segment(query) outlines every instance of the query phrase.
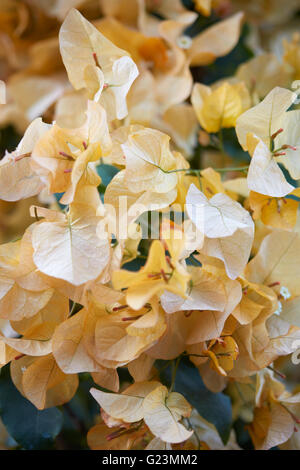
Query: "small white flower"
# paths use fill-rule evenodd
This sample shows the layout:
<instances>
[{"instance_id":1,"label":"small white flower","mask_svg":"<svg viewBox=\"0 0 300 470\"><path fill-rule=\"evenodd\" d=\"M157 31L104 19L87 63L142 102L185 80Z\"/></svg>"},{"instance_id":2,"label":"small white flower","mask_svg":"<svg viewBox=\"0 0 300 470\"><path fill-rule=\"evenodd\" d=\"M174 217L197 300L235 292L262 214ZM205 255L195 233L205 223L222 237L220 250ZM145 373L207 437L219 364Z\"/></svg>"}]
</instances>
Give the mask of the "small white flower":
<instances>
[{"instance_id":1,"label":"small white flower","mask_svg":"<svg viewBox=\"0 0 300 470\"><path fill-rule=\"evenodd\" d=\"M24 366L23 367L22 365L21 370L23 373L26 371L26 367Z\"/></svg>"},{"instance_id":2,"label":"small white flower","mask_svg":"<svg viewBox=\"0 0 300 470\"><path fill-rule=\"evenodd\" d=\"M181 35L183 36L178 37L176 43L177 41L177 45L182 49L189 49L191 47L192 43L192 38L186 35Z\"/></svg>"},{"instance_id":3,"label":"small white flower","mask_svg":"<svg viewBox=\"0 0 300 470\"><path fill-rule=\"evenodd\" d=\"M282 304L279 300L278 303L278 307L276 311L273 313L275 314L279 316L280 316L280 314L282 311Z\"/></svg>"},{"instance_id":4,"label":"small white flower","mask_svg":"<svg viewBox=\"0 0 300 470\"><path fill-rule=\"evenodd\" d=\"M290 292L289 292L288 288L287 288L283 286L280 289L280 293L282 297L286 300L290 298L291 296Z\"/></svg>"}]
</instances>

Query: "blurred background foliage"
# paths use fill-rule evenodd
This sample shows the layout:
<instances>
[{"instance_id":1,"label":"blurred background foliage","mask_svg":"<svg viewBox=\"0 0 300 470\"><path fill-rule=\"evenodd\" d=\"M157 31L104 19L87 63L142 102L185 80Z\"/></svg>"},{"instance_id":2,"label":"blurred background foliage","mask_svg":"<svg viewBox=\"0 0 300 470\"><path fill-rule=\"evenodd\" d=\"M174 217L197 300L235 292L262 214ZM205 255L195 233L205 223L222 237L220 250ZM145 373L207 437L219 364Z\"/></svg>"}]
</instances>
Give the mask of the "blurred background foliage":
<instances>
[{"instance_id":1,"label":"blurred background foliage","mask_svg":"<svg viewBox=\"0 0 300 470\"><path fill-rule=\"evenodd\" d=\"M75 396L68 404L55 408L39 411L17 391L10 378L9 365L1 368L0 383L0 415L5 428L0 425L0 445L5 449L87 449L86 433L94 425L99 415L99 407L95 400L90 399L89 389L95 385L89 373L80 374L80 383ZM232 423L232 414L230 398L223 393L213 394L205 387L196 368L190 367L188 361L182 361L176 379L175 390L184 393L189 402L196 407L202 416L215 424L224 443L226 443ZM239 65L255 56L249 45L250 25L246 21L237 45L229 54L218 59L209 66L191 68L194 81L209 85L219 80L234 75ZM227 154L236 162L243 162L249 160L248 154L243 151L238 143L234 128L222 130L223 145ZM15 149L21 137L16 128L9 126L0 129L0 159L8 151ZM199 14L197 20L185 30L185 34L193 37L221 19L214 11L209 17ZM232 424L237 433L239 444L243 449L251 449L252 445L244 423L240 418ZM207 161L202 160L203 152L214 150L215 146L198 144L190 163L192 168L207 167ZM99 170L102 181L99 191L102 197L106 187L118 169L102 164ZM157 368L161 382L166 385L170 385L171 364L166 361L157 361ZM133 381L127 370L120 368L118 371L122 387ZM145 262L140 258L123 265L127 269L138 270ZM7 211L11 213L19 210L18 203L7 203ZM194 10L194 2L191 0L182 0L185 7ZM299 19L300 12L293 13L293 21ZM92 9L89 19L96 17ZM245 2L239 2L242 10ZM221 416L218 411L221 407L223 411ZM286 2L281 2L283 10ZM139 249L143 255L143 245ZM22 232L24 228L24 221L22 221ZM291 371L291 377L295 371Z\"/></svg>"}]
</instances>

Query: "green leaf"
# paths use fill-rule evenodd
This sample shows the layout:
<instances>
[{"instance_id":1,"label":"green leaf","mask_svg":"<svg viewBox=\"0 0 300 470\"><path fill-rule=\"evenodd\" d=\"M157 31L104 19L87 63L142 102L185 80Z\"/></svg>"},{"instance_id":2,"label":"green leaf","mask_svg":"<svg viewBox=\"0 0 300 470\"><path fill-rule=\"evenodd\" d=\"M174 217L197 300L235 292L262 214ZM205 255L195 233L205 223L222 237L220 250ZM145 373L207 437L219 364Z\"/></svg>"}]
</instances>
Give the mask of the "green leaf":
<instances>
[{"instance_id":1,"label":"green leaf","mask_svg":"<svg viewBox=\"0 0 300 470\"><path fill-rule=\"evenodd\" d=\"M144 265L145 264L145 260L141 258L135 258L135 259L126 263L125 262L121 269L124 269L135 272L139 271Z\"/></svg>"},{"instance_id":2,"label":"green leaf","mask_svg":"<svg viewBox=\"0 0 300 470\"><path fill-rule=\"evenodd\" d=\"M282 163L279 163L279 166L283 173L288 183L289 183L296 188L298 187L298 181L292 178L287 170ZM291 195L287 195L289 196L285 196L289 199L293 199L297 201L299 201L299 199L297 196Z\"/></svg>"},{"instance_id":3,"label":"green leaf","mask_svg":"<svg viewBox=\"0 0 300 470\"><path fill-rule=\"evenodd\" d=\"M97 166L97 172L100 177L101 177L103 186L107 187L107 186L115 175L119 172L119 169L115 167L112 165L105 164L101 164Z\"/></svg>"},{"instance_id":4,"label":"green leaf","mask_svg":"<svg viewBox=\"0 0 300 470\"><path fill-rule=\"evenodd\" d=\"M182 2L183 6L187 9L194 10L194 1L192 0L182 0Z\"/></svg>"},{"instance_id":5,"label":"green leaf","mask_svg":"<svg viewBox=\"0 0 300 470\"><path fill-rule=\"evenodd\" d=\"M0 159L3 157L6 151L11 152L16 148L21 138L17 131L13 126L10 125L0 130Z\"/></svg>"},{"instance_id":6,"label":"green leaf","mask_svg":"<svg viewBox=\"0 0 300 470\"><path fill-rule=\"evenodd\" d=\"M223 57L217 58L214 63L208 66L204 66L194 67L191 69L193 76L195 82L200 82L206 85L210 85L215 82L221 79L225 79L234 75L238 66L242 63L247 61L253 57L253 53L246 44L246 39L249 33L249 27L246 23L243 27L241 35L238 44L234 47L230 53Z\"/></svg>"},{"instance_id":7,"label":"green leaf","mask_svg":"<svg viewBox=\"0 0 300 470\"><path fill-rule=\"evenodd\" d=\"M101 164L96 167L98 175L101 177L102 182L101 183L98 187L98 191L101 198L102 202L104 202L104 196L106 189L106 188L115 175L119 172L119 169L111 165L105 164Z\"/></svg>"},{"instance_id":8,"label":"green leaf","mask_svg":"<svg viewBox=\"0 0 300 470\"><path fill-rule=\"evenodd\" d=\"M60 443L63 448L62 450L87 450L88 448L86 437L89 429L95 424L96 416L99 415L99 405L95 400L91 400L89 391L95 384L89 373L81 373L79 376L79 386L74 397L67 403L60 407L64 419L62 431L60 433Z\"/></svg>"},{"instance_id":9,"label":"green leaf","mask_svg":"<svg viewBox=\"0 0 300 470\"><path fill-rule=\"evenodd\" d=\"M220 19L213 11L212 14L208 17L199 14L196 20L184 30L184 34L194 38L206 29L212 26L221 20Z\"/></svg>"},{"instance_id":10,"label":"green leaf","mask_svg":"<svg viewBox=\"0 0 300 470\"><path fill-rule=\"evenodd\" d=\"M190 255L189 257L185 259L187 265L190 266L202 267L202 265L200 261L198 261L195 257L194 259L194 254L196 254L195 252L191 254Z\"/></svg>"},{"instance_id":11,"label":"green leaf","mask_svg":"<svg viewBox=\"0 0 300 470\"><path fill-rule=\"evenodd\" d=\"M22 396L11 381L10 376L9 367L7 366L1 369L0 384L0 412L1 418L9 434L23 447L28 450L43 449L49 448L53 443L54 439L59 433L61 429L63 420L61 412L57 408L52 408L40 411L26 399Z\"/></svg>"},{"instance_id":12,"label":"green leaf","mask_svg":"<svg viewBox=\"0 0 300 470\"><path fill-rule=\"evenodd\" d=\"M62 204L59 202L62 197L64 193L54 193L54 196L61 210L63 210L67 208L67 206Z\"/></svg>"},{"instance_id":13,"label":"green leaf","mask_svg":"<svg viewBox=\"0 0 300 470\"><path fill-rule=\"evenodd\" d=\"M247 450L254 450L253 444L251 440L250 435L246 427L247 423L243 421L243 420L239 418L240 419L236 420L233 427L234 427L238 444L242 449Z\"/></svg>"},{"instance_id":14,"label":"green leaf","mask_svg":"<svg viewBox=\"0 0 300 470\"><path fill-rule=\"evenodd\" d=\"M223 443L226 444L228 440L232 423L232 410L230 398L222 393L213 393L205 387L198 370L189 360L182 359L177 370L175 384L173 390L178 392L185 396L188 401L199 413L202 417L214 425L218 431ZM161 369L160 376L162 382L169 387L171 383L172 370L171 366L162 369L164 361L157 361L160 369Z\"/></svg>"},{"instance_id":15,"label":"green leaf","mask_svg":"<svg viewBox=\"0 0 300 470\"><path fill-rule=\"evenodd\" d=\"M249 154L243 150L239 143L236 135L235 128L229 128L227 129L222 129L223 143L225 153L229 155L234 161L239 162L245 162L250 163L251 160Z\"/></svg>"}]
</instances>

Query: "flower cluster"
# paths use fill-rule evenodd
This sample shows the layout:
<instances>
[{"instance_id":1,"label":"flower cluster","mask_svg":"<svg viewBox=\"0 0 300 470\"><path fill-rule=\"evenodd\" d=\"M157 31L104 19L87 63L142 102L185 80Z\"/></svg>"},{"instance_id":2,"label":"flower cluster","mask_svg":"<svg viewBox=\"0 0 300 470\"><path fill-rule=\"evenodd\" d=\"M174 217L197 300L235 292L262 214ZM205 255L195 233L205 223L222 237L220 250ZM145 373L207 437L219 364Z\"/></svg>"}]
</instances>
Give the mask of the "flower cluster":
<instances>
[{"instance_id":1,"label":"flower cluster","mask_svg":"<svg viewBox=\"0 0 300 470\"><path fill-rule=\"evenodd\" d=\"M300 40L285 41L282 61L270 53L259 55L240 65L235 75L208 85L195 80L191 72L207 66L236 48L245 14L234 12L195 35L188 33L200 14L209 17L212 7L219 11L230 2L194 1L194 11L187 10L179 0L143 2L133 1L101 1L103 17L91 23L76 9L65 11L60 2L53 2L52 21L63 20L58 36L35 43L27 66L14 74L9 73L0 88L0 125L11 123L24 135L15 150L7 151L0 162L0 207L4 228L0 225L0 367L10 364L11 379L21 394L39 410L64 405L75 396L81 375L90 374L94 383L88 398L101 406L101 416L87 434L90 449L204 449L239 448L233 427L221 441L216 423L200 411L205 404L195 390L191 395L189 381L178 382L183 373L195 374L207 391L232 402L232 421L244 420L255 449L300 448L297 431L300 415L300 394L285 386L280 369L288 364L300 341L300 238L297 216L300 193L300 111L293 82L299 75ZM242 157L232 165L224 135L235 129L237 150ZM6 13L14 25L18 7L12 2Z\"/></svg>"}]
</instances>

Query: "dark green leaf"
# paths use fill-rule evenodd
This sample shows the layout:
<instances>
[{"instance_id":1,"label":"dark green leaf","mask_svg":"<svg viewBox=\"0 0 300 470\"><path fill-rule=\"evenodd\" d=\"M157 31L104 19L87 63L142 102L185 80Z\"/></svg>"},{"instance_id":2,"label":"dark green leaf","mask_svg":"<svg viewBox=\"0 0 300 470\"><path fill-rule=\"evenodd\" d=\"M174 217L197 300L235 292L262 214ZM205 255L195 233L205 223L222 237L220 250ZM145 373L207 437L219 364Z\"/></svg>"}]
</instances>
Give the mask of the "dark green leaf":
<instances>
[{"instance_id":1,"label":"dark green leaf","mask_svg":"<svg viewBox=\"0 0 300 470\"><path fill-rule=\"evenodd\" d=\"M97 166L97 172L100 177L101 177L103 186L107 187L107 186L115 175L119 172L119 169L111 165L106 164L102 164Z\"/></svg>"},{"instance_id":2,"label":"dark green leaf","mask_svg":"<svg viewBox=\"0 0 300 470\"><path fill-rule=\"evenodd\" d=\"M195 258L194 257L194 253L193 253L185 260L187 264L187 265L199 267L199 269L202 265L200 261L199 261Z\"/></svg>"},{"instance_id":3,"label":"dark green leaf","mask_svg":"<svg viewBox=\"0 0 300 470\"><path fill-rule=\"evenodd\" d=\"M190 25L185 29L184 34L189 36L193 38L198 35L206 29L218 22L221 19L214 13L208 17L204 16L203 16L199 14L198 18Z\"/></svg>"},{"instance_id":4,"label":"dark green leaf","mask_svg":"<svg viewBox=\"0 0 300 470\"><path fill-rule=\"evenodd\" d=\"M182 0L182 2L183 6L187 9L194 10L194 1L192 0Z\"/></svg>"},{"instance_id":5,"label":"dark green leaf","mask_svg":"<svg viewBox=\"0 0 300 470\"><path fill-rule=\"evenodd\" d=\"M102 202L104 202L104 196L106 188L115 175L119 172L119 169L111 165L105 164L101 164L97 166L97 172L99 176L100 176L102 181L100 185L98 187L98 191L101 198Z\"/></svg>"},{"instance_id":6,"label":"dark green leaf","mask_svg":"<svg viewBox=\"0 0 300 470\"><path fill-rule=\"evenodd\" d=\"M0 130L0 160L4 155L6 150L9 152L14 151L17 146L21 138L13 126L8 126Z\"/></svg>"},{"instance_id":7,"label":"dark green leaf","mask_svg":"<svg viewBox=\"0 0 300 470\"><path fill-rule=\"evenodd\" d=\"M246 426L247 426L246 423L239 418L234 424L234 428L236 433L237 441L240 447L245 450L254 450L253 444Z\"/></svg>"},{"instance_id":8,"label":"dark green leaf","mask_svg":"<svg viewBox=\"0 0 300 470\"><path fill-rule=\"evenodd\" d=\"M297 186L298 188L298 184L297 180L293 179L286 168L285 167L282 163L279 163L279 165L288 183L289 183L296 188ZM289 198L296 200L298 200L300 199L295 196L291 195Z\"/></svg>"},{"instance_id":9,"label":"dark green leaf","mask_svg":"<svg viewBox=\"0 0 300 470\"><path fill-rule=\"evenodd\" d=\"M194 79L194 81L209 85L219 80L234 75L239 65L253 57L253 53L248 47L245 42L247 36L249 31L249 27L246 23L244 26L238 43L232 51L228 54L226 56L217 58L215 62L209 66L203 67L193 67L192 72Z\"/></svg>"},{"instance_id":10,"label":"dark green leaf","mask_svg":"<svg viewBox=\"0 0 300 470\"><path fill-rule=\"evenodd\" d=\"M19 393L10 378L9 367L7 366L2 369L0 379L0 410L1 418L10 435L23 447L28 450L41 449L48 449L53 443L53 441L60 431L62 426L62 414L58 409L52 408L40 411Z\"/></svg>"},{"instance_id":11,"label":"dark green leaf","mask_svg":"<svg viewBox=\"0 0 300 470\"><path fill-rule=\"evenodd\" d=\"M68 450L83 450L88 449L86 438L88 430L95 424L96 417L99 413L99 405L95 400L91 399L90 390L95 384L89 373L83 373L79 375L80 382L76 393L72 400L60 407L64 419L62 431L59 435L58 439L60 443L60 448Z\"/></svg>"},{"instance_id":12,"label":"dark green leaf","mask_svg":"<svg viewBox=\"0 0 300 470\"><path fill-rule=\"evenodd\" d=\"M135 272L139 271L144 265L145 263L145 259L141 258L135 258L135 259L129 262L125 263L122 267L124 269Z\"/></svg>"},{"instance_id":13,"label":"dark green leaf","mask_svg":"<svg viewBox=\"0 0 300 470\"><path fill-rule=\"evenodd\" d=\"M54 196L56 200L57 201L59 206L61 210L64 210L67 206L62 204L59 202L62 197L64 193L54 193Z\"/></svg>"},{"instance_id":14,"label":"dark green leaf","mask_svg":"<svg viewBox=\"0 0 300 470\"><path fill-rule=\"evenodd\" d=\"M245 162L250 163L250 157L248 153L248 152L243 151L243 150L237 139L236 132L234 128L229 128L227 129L222 129L223 144L224 146L225 153L229 155L233 160L233 161L240 162Z\"/></svg>"}]
</instances>

